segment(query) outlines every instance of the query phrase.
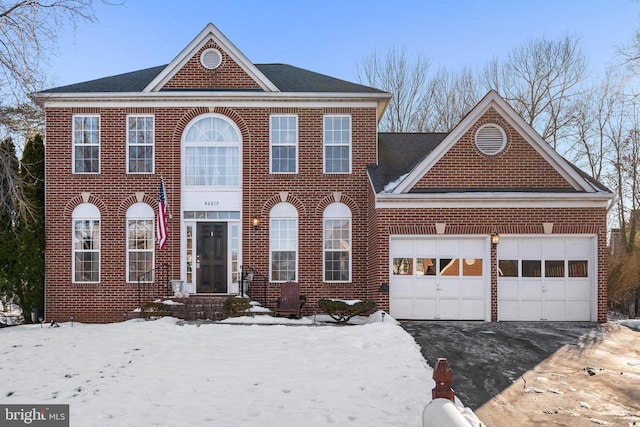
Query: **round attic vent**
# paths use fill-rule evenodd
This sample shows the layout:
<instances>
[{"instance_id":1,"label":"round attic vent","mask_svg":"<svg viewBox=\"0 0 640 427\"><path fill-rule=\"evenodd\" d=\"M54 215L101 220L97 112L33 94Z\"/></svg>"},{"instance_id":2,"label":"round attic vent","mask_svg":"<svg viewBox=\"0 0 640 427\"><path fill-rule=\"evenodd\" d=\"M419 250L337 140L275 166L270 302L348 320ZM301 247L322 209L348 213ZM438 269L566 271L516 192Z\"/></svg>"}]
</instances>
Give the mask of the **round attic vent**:
<instances>
[{"instance_id":1,"label":"round attic vent","mask_svg":"<svg viewBox=\"0 0 640 427\"><path fill-rule=\"evenodd\" d=\"M506 135L504 131L501 127L494 124L486 124L478 129L475 136L476 145L481 152L488 155L493 155L497 154L503 150L506 144Z\"/></svg>"},{"instance_id":2,"label":"round attic vent","mask_svg":"<svg viewBox=\"0 0 640 427\"><path fill-rule=\"evenodd\" d=\"M214 49L208 49L203 51L200 58L201 64L207 69L212 70L216 68L221 64L222 60L221 54L218 50Z\"/></svg>"}]
</instances>

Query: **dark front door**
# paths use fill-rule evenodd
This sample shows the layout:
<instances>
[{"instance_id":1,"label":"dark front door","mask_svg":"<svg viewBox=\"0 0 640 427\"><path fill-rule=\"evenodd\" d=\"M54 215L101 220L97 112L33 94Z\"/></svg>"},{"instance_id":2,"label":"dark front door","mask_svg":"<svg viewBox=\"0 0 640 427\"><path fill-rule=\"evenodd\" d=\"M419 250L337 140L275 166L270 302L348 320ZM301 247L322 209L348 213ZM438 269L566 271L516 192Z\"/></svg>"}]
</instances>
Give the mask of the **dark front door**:
<instances>
[{"instance_id":1,"label":"dark front door","mask_svg":"<svg viewBox=\"0 0 640 427\"><path fill-rule=\"evenodd\" d=\"M227 223L197 223L197 236L196 293L227 293Z\"/></svg>"}]
</instances>

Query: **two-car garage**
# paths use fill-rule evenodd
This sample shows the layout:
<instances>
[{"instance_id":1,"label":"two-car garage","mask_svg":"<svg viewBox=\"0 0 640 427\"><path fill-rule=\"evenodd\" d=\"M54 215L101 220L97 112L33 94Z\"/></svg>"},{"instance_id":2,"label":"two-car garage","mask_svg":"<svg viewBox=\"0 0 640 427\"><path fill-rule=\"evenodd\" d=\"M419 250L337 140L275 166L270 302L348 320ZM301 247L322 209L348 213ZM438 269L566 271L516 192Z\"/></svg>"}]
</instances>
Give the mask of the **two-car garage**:
<instances>
[{"instance_id":1,"label":"two-car garage","mask_svg":"<svg viewBox=\"0 0 640 427\"><path fill-rule=\"evenodd\" d=\"M390 314L399 319L432 320L491 320L491 244L488 236L391 236L389 246ZM596 321L596 236L550 235L511 236L501 236L497 249L497 296L497 321Z\"/></svg>"}]
</instances>

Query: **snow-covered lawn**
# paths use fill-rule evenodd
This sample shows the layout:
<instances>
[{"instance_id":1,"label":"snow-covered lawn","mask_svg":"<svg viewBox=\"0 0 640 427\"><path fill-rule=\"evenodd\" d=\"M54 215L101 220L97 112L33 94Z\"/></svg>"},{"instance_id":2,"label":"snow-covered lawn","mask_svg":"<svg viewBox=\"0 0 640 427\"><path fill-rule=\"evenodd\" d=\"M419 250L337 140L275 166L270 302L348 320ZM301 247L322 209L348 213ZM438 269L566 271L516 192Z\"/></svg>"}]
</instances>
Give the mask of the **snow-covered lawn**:
<instances>
[{"instance_id":1,"label":"snow-covered lawn","mask_svg":"<svg viewBox=\"0 0 640 427\"><path fill-rule=\"evenodd\" d=\"M61 323L59 328L25 325L0 330L0 404L70 404L71 426L322 426L420 426L423 408L431 400L432 370L425 362L415 341L390 317L382 318L380 311L358 325L341 327L305 325L293 326L280 325L182 324L171 317L154 321L132 320L117 324L95 325Z\"/></svg>"}]
</instances>

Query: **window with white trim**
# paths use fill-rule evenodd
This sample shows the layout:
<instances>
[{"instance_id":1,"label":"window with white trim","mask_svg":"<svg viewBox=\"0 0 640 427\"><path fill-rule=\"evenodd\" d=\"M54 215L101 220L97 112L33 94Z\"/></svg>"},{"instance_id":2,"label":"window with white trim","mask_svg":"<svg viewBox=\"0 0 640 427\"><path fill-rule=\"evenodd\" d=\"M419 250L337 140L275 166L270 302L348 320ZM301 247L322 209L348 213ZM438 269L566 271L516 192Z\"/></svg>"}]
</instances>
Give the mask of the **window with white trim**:
<instances>
[{"instance_id":1,"label":"window with white trim","mask_svg":"<svg viewBox=\"0 0 640 427\"><path fill-rule=\"evenodd\" d=\"M271 209L269 229L270 235L270 281L276 282L297 281L298 249L298 213L295 207L289 203L281 202L276 205Z\"/></svg>"},{"instance_id":2,"label":"window with white trim","mask_svg":"<svg viewBox=\"0 0 640 427\"><path fill-rule=\"evenodd\" d=\"M351 173L351 117L348 115L324 115L324 122L323 140L324 150L324 173Z\"/></svg>"},{"instance_id":3,"label":"window with white trim","mask_svg":"<svg viewBox=\"0 0 640 427\"><path fill-rule=\"evenodd\" d=\"M100 213L98 209L95 205L88 203L79 204L73 211L72 216L73 229L72 246L73 261L72 264L72 275L74 283L98 283L100 280Z\"/></svg>"},{"instance_id":4,"label":"window with white trim","mask_svg":"<svg viewBox=\"0 0 640 427\"><path fill-rule=\"evenodd\" d=\"M335 202L331 204L324 210L323 217L323 276L325 282L351 282L351 231L352 217L350 209L345 204Z\"/></svg>"},{"instance_id":5,"label":"window with white trim","mask_svg":"<svg viewBox=\"0 0 640 427\"><path fill-rule=\"evenodd\" d=\"M100 159L100 117L97 115L73 115L73 129L72 133L73 145L73 173L99 173Z\"/></svg>"},{"instance_id":6,"label":"window with white trim","mask_svg":"<svg viewBox=\"0 0 640 427\"><path fill-rule=\"evenodd\" d=\"M189 125L185 133L184 142L184 181L186 186L211 187L236 187L240 185L240 153L241 137L238 128L225 116L215 115L206 115L196 120Z\"/></svg>"},{"instance_id":7,"label":"window with white trim","mask_svg":"<svg viewBox=\"0 0 640 427\"><path fill-rule=\"evenodd\" d=\"M153 173L154 161L154 116L148 115L129 115L127 118L127 173Z\"/></svg>"},{"instance_id":8,"label":"window with white trim","mask_svg":"<svg viewBox=\"0 0 640 427\"><path fill-rule=\"evenodd\" d=\"M298 143L298 117L295 115L272 115L270 118L270 143L271 149L270 153L271 169L271 173L297 173Z\"/></svg>"},{"instance_id":9,"label":"window with white trim","mask_svg":"<svg viewBox=\"0 0 640 427\"><path fill-rule=\"evenodd\" d=\"M127 227L127 251L126 255L127 269L127 282L142 282L149 283L154 281L153 274L150 273L153 268L154 256L154 210L148 204L139 202L134 204L128 208L126 215Z\"/></svg>"}]
</instances>

